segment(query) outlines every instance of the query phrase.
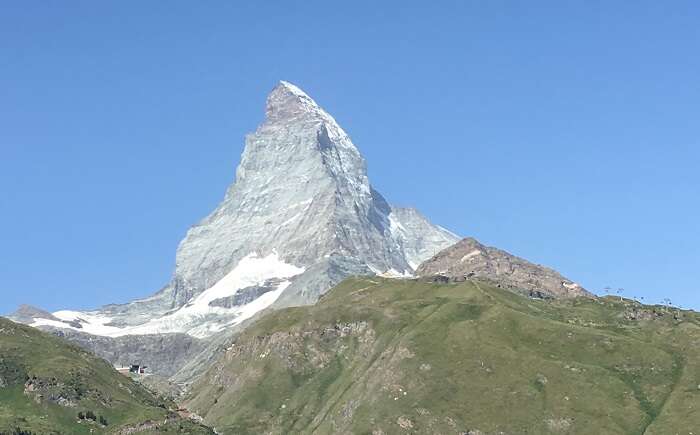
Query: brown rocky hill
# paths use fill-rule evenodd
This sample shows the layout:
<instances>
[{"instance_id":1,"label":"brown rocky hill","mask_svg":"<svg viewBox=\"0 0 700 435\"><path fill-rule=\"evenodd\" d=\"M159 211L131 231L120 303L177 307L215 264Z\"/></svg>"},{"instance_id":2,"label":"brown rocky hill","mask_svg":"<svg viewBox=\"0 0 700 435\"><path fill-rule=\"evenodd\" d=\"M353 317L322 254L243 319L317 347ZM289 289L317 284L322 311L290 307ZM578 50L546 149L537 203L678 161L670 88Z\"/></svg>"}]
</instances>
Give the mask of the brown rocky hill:
<instances>
[{"instance_id":1,"label":"brown rocky hill","mask_svg":"<svg viewBox=\"0 0 700 435\"><path fill-rule=\"evenodd\" d=\"M466 238L453 245L441 251L430 259L422 263L416 270L416 275L422 277L435 277L439 280L463 280L467 278L473 278L488 281L499 287L542 298L567 298L579 296L593 296L589 292L578 284L547 267L535 264L499 249L485 246L473 238Z\"/></svg>"}]
</instances>

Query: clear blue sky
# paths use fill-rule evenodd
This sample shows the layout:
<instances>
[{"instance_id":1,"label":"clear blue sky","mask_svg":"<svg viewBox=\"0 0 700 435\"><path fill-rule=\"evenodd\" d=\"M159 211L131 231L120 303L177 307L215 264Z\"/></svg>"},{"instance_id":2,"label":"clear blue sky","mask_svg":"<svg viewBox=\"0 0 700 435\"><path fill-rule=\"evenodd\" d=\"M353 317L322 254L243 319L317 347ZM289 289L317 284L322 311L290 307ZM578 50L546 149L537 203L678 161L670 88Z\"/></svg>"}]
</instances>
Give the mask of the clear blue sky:
<instances>
[{"instance_id":1,"label":"clear blue sky","mask_svg":"<svg viewBox=\"0 0 700 435\"><path fill-rule=\"evenodd\" d=\"M596 292L609 285L656 302L667 296L680 305L700 308L700 11L699 2L491 1L418 2L178 2L174 1L50 2L26 0L0 4L0 229L0 314L24 302L50 309L87 308L149 295L166 283L173 269L175 249L188 227L213 209L232 180L246 134L262 120L265 96L280 78L298 84L338 119L367 158L372 183L393 203L415 206L442 226L554 268Z\"/></svg>"}]
</instances>

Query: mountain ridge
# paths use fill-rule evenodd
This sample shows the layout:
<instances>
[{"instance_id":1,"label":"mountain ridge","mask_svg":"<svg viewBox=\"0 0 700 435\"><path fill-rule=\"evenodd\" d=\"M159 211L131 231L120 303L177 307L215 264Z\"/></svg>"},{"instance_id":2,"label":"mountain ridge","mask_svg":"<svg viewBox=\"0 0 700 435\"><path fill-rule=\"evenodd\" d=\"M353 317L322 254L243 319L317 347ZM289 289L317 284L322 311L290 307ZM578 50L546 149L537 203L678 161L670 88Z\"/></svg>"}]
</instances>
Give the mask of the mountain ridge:
<instances>
[{"instance_id":1,"label":"mountain ridge","mask_svg":"<svg viewBox=\"0 0 700 435\"><path fill-rule=\"evenodd\" d=\"M700 347L700 314L613 297L593 298L585 296L543 299L499 288L473 277L459 282L435 282L429 277L410 279L362 277L347 279L324 295L316 305L277 310L259 319L223 346L221 354L191 388L185 402L221 433L242 434L267 433L333 434L337 433L498 435L502 434L661 435L693 432L700 424Z\"/></svg>"}]
</instances>

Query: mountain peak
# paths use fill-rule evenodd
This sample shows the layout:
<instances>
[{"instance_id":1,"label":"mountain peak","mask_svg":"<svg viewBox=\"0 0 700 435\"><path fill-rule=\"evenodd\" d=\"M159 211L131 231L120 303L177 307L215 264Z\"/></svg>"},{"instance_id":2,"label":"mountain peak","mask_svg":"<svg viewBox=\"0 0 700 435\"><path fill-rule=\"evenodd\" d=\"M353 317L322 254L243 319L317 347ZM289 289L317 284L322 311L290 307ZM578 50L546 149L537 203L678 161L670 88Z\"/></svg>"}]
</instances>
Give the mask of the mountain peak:
<instances>
[{"instance_id":1,"label":"mountain peak","mask_svg":"<svg viewBox=\"0 0 700 435\"><path fill-rule=\"evenodd\" d=\"M327 115L313 99L299 87L287 81L280 81L273 89L267 97L266 114L268 119L291 118L295 118L301 114Z\"/></svg>"},{"instance_id":2,"label":"mountain peak","mask_svg":"<svg viewBox=\"0 0 700 435\"><path fill-rule=\"evenodd\" d=\"M283 88L288 91L299 97L311 99L304 91L297 86L287 81L281 80L277 86Z\"/></svg>"},{"instance_id":3,"label":"mountain peak","mask_svg":"<svg viewBox=\"0 0 700 435\"><path fill-rule=\"evenodd\" d=\"M528 261L496 248L486 246L473 238L467 237L440 252L420 265L415 272L419 276L428 277L440 275L455 279L476 278L492 282L495 285L538 297L552 297L563 298L592 295L578 284L564 277L554 270Z\"/></svg>"},{"instance_id":4,"label":"mountain peak","mask_svg":"<svg viewBox=\"0 0 700 435\"><path fill-rule=\"evenodd\" d=\"M59 320L50 313L46 311L36 307L26 304L22 304L15 312L7 316L5 316L12 320L23 323L32 323L36 318L40 318L52 320Z\"/></svg>"}]
</instances>

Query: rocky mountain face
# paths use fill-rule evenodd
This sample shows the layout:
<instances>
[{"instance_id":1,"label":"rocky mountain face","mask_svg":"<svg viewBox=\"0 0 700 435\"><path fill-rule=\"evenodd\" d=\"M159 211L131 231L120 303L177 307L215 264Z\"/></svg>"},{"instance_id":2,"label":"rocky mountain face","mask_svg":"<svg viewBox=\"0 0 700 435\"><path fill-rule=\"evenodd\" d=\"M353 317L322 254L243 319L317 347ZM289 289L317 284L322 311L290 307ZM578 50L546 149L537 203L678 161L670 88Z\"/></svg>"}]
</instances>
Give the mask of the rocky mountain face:
<instances>
[{"instance_id":1,"label":"rocky mountain face","mask_svg":"<svg viewBox=\"0 0 700 435\"><path fill-rule=\"evenodd\" d=\"M285 305L313 303L320 294L347 274L392 273L397 275L410 274L417 263L456 241L455 235L431 224L417 212L393 208L369 183L365 161L344 130L306 94L293 85L282 81L270 94L267 101L265 122L246 140L246 147L236 174L236 180L217 209L189 232L178 248L175 274L169 296L176 306L191 299L225 276L243 257L253 252L264 254L278 252L281 260L305 268L305 276L297 278L284 293Z\"/></svg>"},{"instance_id":2,"label":"rocky mountain face","mask_svg":"<svg viewBox=\"0 0 700 435\"><path fill-rule=\"evenodd\" d=\"M68 340L106 360L115 366L122 367L134 364L148 366L148 373L167 378L172 376L191 359L201 353L205 348L206 342L186 334L180 333L174 333L143 335L133 335L117 337L107 337L79 332L72 329L59 329L52 331L54 335Z\"/></svg>"},{"instance_id":3,"label":"rocky mountain face","mask_svg":"<svg viewBox=\"0 0 700 435\"><path fill-rule=\"evenodd\" d=\"M593 295L574 282L564 277L554 270L540 265L535 264L496 248L484 246L473 238L466 238L443 250L420 265L416 271L416 276L427 277L433 277L437 280L463 280L472 278L490 282L497 286L528 294L529 296L545 298L565 298Z\"/></svg>"},{"instance_id":4,"label":"rocky mountain face","mask_svg":"<svg viewBox=\"0 0 700 435\"><path fill-rule=\"evenodd\" d=\"M198 224L191 228L177 249L175 270L171 281L155 295L123 305L110 305L94 311L33 312L27 308L16 314L15 319L43 328L68 328L81 334L67 334L86 346L97 343L104 349L104 340L85 340L83 333L112 338L128 336L179 333L202 339L210 338L239 326L264 309L313 303L328 289L350 275L384 274L394 276L410 276L418 264L458 240L457 236L431 223L416 210L392 207L370 184L364 159L347 134L330 115L305 93L291 83L281 82L267 97L265 121L246 140L246 144L235 178L218 207ZM122 341L112 340L116 355L132 352L122 347Z\"/></svg>"}]
</instances>

